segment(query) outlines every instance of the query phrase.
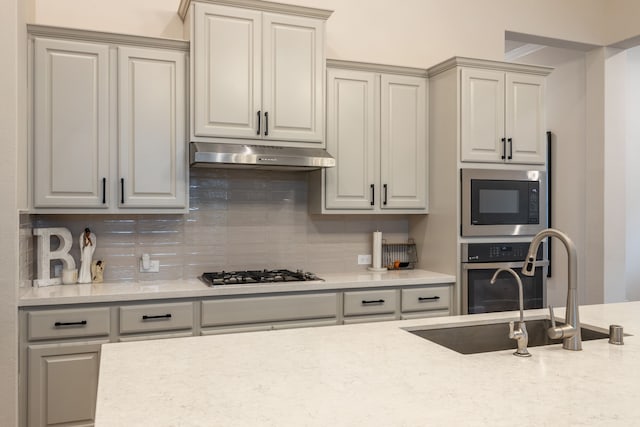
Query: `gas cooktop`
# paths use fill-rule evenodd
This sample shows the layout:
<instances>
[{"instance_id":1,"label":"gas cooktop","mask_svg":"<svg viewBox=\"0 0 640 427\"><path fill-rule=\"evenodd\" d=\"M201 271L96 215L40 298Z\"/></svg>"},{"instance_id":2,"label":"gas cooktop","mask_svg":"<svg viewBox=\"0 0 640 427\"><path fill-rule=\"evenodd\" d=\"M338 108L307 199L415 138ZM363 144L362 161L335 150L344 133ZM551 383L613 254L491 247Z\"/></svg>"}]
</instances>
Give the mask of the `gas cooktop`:
<instances>
[{"instance_id":1,"label":"gas cooktop","mask_svg":"<svg viewBox=\"0 0 640 427\"><path fill-rule=\"evenodd\" d=\"M293 271L287 270L268 270L257 270L221 272L208 272L202 274L201 279L209 286L243 284L268 283L291 282L318 280L322 280L314 274L300 270Z\"/></svg>"}]
</instances>

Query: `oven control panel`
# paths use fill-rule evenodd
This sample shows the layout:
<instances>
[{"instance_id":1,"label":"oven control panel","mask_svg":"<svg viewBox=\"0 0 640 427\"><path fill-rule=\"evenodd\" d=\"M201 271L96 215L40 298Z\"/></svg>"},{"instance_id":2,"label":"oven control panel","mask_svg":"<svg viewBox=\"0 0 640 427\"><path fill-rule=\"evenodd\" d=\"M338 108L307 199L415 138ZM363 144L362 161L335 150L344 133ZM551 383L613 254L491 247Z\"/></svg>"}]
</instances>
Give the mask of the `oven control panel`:
<instances>
[{"instance_id":1,"label":"oven control panel","mask_svg":"<svg viewBox=\"0 0 640 427\"><path fill-rule=\"evenodd\" d=\"M483 262L509 262L524 261L528 252L530 244L527 242L512 242L508 243L475 243L463 244L462 251L462 262L476 263ZM543 256L543 243L539 246L536 260L541 260Z\"/></svg>"}]
</instances>

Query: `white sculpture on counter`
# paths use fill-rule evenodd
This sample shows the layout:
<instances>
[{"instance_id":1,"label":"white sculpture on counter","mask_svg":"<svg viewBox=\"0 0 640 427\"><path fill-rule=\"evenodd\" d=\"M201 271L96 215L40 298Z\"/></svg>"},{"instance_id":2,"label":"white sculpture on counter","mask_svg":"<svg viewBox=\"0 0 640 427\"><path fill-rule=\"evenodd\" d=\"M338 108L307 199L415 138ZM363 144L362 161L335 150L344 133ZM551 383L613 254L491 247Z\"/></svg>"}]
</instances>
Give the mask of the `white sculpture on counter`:
<instances>
[{"instance_id":1,"label":"white sculpture on counter","mask_svg":"<svg viewBox=\"0 0 640 427\"><path fill-rule=\"evenodd\" d=\"M75 261L69 253L72 245L72 236L70 231L66 228L38 228L33 230L33 235L37 236L37 278L34 282L34 286L41 286L58 285L62 283L60 276L51 278L50 266L52 260L61 260L65 270L73 270L76 266ZM56 236L59 241L59 245L55 250L51 250L51 236Z\"/></svg>"},{"instance_id":2,"label":"white sculpture on counter","mask_svg":"<svg viewBox=\"0 0 640 427\"><path fill-rule=\"evenodd\" d=\"M87 228L86 227L79 239L80 247L80 260L81 264L78 276L78 283L92 283L92 274L91 269L92 259L96 246L96 235Z\"/></svg>"}]
</instances>

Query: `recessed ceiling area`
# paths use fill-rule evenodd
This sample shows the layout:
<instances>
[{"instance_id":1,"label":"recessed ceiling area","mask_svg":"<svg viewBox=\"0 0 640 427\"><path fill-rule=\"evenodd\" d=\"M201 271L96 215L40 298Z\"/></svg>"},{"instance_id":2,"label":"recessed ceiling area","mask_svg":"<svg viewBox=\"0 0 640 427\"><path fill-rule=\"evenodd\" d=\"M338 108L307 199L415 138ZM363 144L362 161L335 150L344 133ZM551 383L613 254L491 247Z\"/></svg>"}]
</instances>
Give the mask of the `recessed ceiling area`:
<instances>
[{"instance_id":1,"label":"recessed ceiling area","mask_svg":"<svg viewBox=\"0 0 640 427\"><path fill-rule=\"evenodd\" d=\"M529 55L548 46L587 52L600 46L592 44L571 41L528 34L506 31L505 34L505 61L515 61L519 58Z\"/></svg>"}]
</instances>

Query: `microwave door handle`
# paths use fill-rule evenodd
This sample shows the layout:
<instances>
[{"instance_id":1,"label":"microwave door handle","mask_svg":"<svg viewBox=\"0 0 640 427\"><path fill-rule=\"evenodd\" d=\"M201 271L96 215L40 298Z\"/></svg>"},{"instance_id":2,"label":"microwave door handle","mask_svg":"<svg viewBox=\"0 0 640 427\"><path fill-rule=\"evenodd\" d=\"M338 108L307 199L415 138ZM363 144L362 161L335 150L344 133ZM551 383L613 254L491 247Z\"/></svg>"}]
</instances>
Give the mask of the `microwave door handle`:
<instances>
[{"instance_id":1,"label":"microwave door handle","mask_svg":"<svg viewBox=\"0 0 640 427\"><path fill-rule=\"evenodd\" d=\"M503 148L502 153L501 159L504 160L506 157L506 138L502 138L501 140Z\"/></svg>"}]
</instances>

